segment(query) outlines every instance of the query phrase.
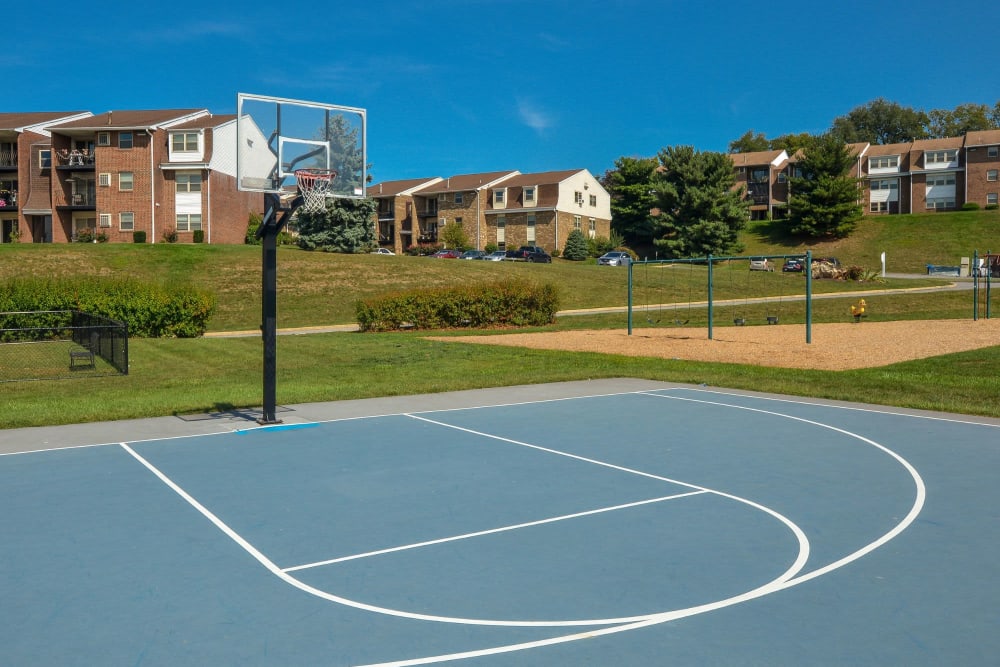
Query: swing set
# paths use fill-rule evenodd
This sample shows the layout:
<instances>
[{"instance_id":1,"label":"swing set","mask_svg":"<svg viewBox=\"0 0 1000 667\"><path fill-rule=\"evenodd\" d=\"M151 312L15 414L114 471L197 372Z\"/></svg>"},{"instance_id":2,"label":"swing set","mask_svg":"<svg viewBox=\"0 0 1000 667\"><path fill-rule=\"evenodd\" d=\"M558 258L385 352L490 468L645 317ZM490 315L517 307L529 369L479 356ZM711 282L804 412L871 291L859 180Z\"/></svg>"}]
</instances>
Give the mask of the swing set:
<instances>
[{"instance_id":1,"label":"swing set","mask_svg":"<svg viewBox=\"0 0 1000 667\"><path fill-rule=\"evenodd\" d=\"M672 310L676 314L671 320L673 326L684 326L691 322L695 284L697 279L696 266L703 265L707 267L707 316L708 338L713 339L714 309L716 305L715 271L724 263L729 276L729 295L735 295L742 291L742 298L731 298L721 302L731 308L733 325L744 326L751 322L749 314L763 312L762 324L775 325L780 321L783 302L780 288L773 288L781 278L774 275L768 276L772 271L751 271L748 264L752 260L783 260L793 257L800 258L801 254L796 255L715 257L711 255L702 258L639 260L628 263L628 334L632 335L636 293L644 294L645 300L639 307L649 325L658 325L663 319L663 310ZM811 252L807 252L805 262L805 308L806 342L811 344L812 300ZM683 307L678 288L679 265L689 265L686 278L687 298L684 317L678 314ZM737 283L738 267L743 261L748 263L746 285L740 289ZM669 282L671 301L663 299ZM638 289L635 280L641 276L642 289ZM650 269L659 272L658 277L651 276ZM754 273L764 273L756 279Z\"/></svg>"}]
</instances>

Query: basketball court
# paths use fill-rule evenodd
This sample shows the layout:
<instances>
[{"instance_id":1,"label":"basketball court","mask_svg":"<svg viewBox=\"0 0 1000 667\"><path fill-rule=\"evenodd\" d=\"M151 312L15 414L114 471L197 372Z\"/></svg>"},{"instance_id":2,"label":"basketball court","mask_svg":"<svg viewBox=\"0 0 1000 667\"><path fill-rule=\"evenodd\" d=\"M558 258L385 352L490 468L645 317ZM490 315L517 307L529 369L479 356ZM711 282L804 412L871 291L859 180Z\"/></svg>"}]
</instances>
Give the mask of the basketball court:
<instances>
[{"instance_id":1,"label":"basketball court","mask_svg":"<svg viewBox=\"0 0 1000 667\"><path fill-rule=\"evenodd\" d=\"M880 665L988 664L1000 650L996 550L1000 421L635 380L606 380L278 408L281 425L259 426L250 412L6 431L0 453L0 497L4 503L0 620L0 659L4 664L479 665L833 664Z\"/></svg>"}]
</instances>

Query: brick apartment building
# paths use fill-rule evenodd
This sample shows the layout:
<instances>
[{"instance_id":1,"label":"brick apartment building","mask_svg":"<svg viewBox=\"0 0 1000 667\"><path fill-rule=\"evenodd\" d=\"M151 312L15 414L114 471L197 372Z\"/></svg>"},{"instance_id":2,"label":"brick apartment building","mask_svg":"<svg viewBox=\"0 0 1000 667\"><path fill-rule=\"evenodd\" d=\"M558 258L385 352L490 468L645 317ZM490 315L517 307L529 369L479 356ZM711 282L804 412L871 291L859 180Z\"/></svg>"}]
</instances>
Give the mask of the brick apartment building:
<instances>
[{"instance_id":1,"label":"brick apartment building","mask_svg":"<svg viewBox=\"0 0 1000 667\"><path fill-rule=\"evenodd\" d=\"M377 223L379 245L400 253L412 245L423 243L436 244L444 225L461 224L471 245L479 250L492 245L502 249L528 245L538 245L550 251L562 249L570 232L577 228L590 238L609 238L611 231L610 195L586 169L523 174L515 170L377 183L368 189L368 195L378 202Z\"/></svg>"},{"instance_id":2,"label":"brick apartment building","mask_svg":"<svg viewBox=\"0 0 1000 667\"><path fill-rule=\"evenodd\" d=\"M157 243L169 232L176 232L179 241L191 241L199 229L208 243L243 243L250 212L262 212L264 200L260 194L240 192L236 186L235 115L212 115L206 109L145 110L117 110L97 115L87 112L0 114L0 199L1 241L10 241L16 229L21 242L62 243L73 241L81 232L104 236L110 242L132 242L134 232L144 231L148 242Z\"/></svg>"},{"instance_id":3,"label":"brick apartment building","mask_svg":"<svg viewBox=\"0 0 1000 667\"><path fill-rule=\"evenodd\" d=\"M931 211L957 209L971 201L982 207L997 205L1000 191L1000 130L968 132L964 137L921 140L897 144L875 145L864 143L850 144L849 148L857 160L853 175L862 180L864 213L869 215L917 213ZM795 165L802 152L790 157L783 150L730 154L737 180L736 187L744 187L751 202L751 219L782 218L787 214L790 175L795 174Z\"/></svg>"}]
</instances>

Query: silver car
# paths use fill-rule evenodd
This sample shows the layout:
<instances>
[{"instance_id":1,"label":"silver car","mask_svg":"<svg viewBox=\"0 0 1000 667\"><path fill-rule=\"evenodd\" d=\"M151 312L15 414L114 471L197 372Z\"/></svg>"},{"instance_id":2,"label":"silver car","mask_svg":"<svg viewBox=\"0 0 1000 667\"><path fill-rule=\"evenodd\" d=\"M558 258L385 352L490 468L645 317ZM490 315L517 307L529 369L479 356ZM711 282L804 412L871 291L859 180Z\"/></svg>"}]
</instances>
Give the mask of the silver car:
<instances>
[{"instance_id":1,"label":"silver car","mask_svg":"<svg viewBox=\"0 0 1000 667\"><path fill-rule=\"evenodd\" d=\"M610 251L599 257L597 261L598 265L615 266L627 266L631 261L631 257L628 252L620 251Z\"/></svg>"},{"instance_id":2,"label":"silver car","mask_svg":"<svg viewBox=\"0 0 1000 667\"><path fill-rule=\"evenodd\" d=\"M498 250L482 257L483 260L490 261L504 261L507 253L503 250Z\"/></svg>"}]
</instances>

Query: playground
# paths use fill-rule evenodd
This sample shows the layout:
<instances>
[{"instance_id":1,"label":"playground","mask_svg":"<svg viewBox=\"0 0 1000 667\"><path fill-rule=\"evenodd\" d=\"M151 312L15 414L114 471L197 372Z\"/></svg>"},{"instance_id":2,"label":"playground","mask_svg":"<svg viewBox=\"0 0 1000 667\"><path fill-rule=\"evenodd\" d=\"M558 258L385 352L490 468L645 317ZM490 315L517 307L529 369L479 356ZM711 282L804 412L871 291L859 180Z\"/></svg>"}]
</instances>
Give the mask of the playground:
<instances>
[{"instance_id":1,"label":"playground","mask_svg":"<svg viewBox=\"0 0 1000 667\"><path fill-rule=\"evenodd\" d=\"M568 331L438 338L445 341L501 345L541 349L619 354L623 355L820 370L843 370L884 365L992 346L1000 339L1000 318L975 320L877 321L814 324L812 344L805 343L802 325L746 326L717 327L710 341L705 327L655 327L636 329L630 337L624 329Z\"/></svg>"}]
</instances>

